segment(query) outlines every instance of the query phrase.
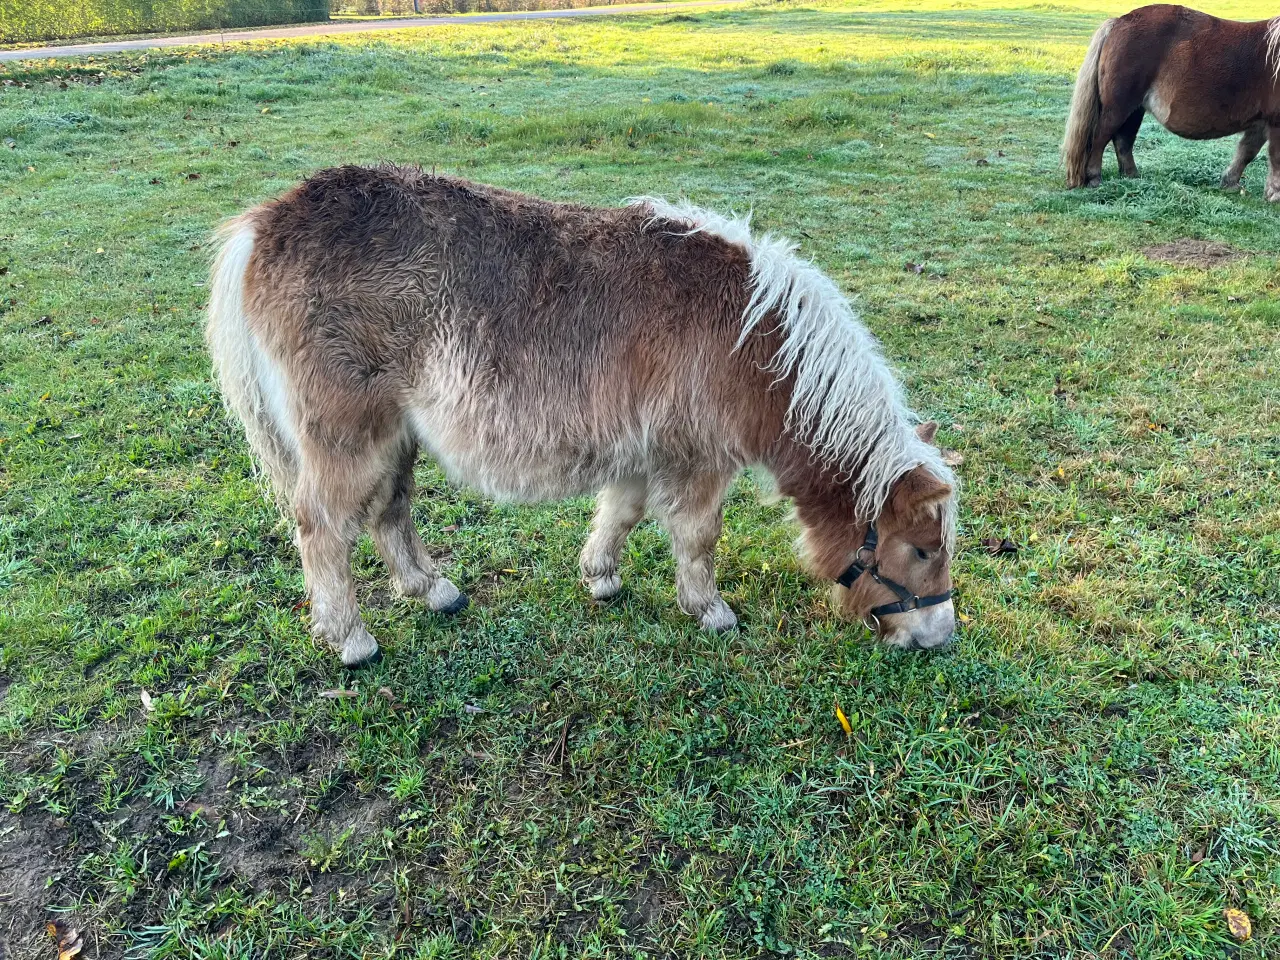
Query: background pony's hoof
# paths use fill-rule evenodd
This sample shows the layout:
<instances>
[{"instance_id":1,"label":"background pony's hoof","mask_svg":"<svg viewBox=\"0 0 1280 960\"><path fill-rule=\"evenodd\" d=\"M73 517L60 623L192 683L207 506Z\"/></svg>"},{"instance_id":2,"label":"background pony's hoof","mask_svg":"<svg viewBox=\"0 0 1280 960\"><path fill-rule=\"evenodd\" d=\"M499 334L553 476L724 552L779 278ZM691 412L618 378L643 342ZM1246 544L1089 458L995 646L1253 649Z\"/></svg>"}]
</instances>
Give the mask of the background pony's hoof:
<instances>
[{"instance_id":1,"label":"background pony's hoof","mask_svg":"<svg viewBox=\"0 0 1280 960\"><path fill-rule=\"evenodd\" d=\"M1234 178L1234 179L1224 176L1220 183L1220 189L1224 190L1237 190L1240 186L1240 178Z\"/></svg>"},{"instance_id":2,"label":"background pony's hoof","mask_svg":"<svg viewBox=\"0 0 1280 960\"><path fill-rule=\"evenodd\" d=\"M738 619L732 610L723 600L718 598L710 607L700 615L699 621L702 628L713 632L723 632L737 627Z\"/></svg>"}]
</instances>

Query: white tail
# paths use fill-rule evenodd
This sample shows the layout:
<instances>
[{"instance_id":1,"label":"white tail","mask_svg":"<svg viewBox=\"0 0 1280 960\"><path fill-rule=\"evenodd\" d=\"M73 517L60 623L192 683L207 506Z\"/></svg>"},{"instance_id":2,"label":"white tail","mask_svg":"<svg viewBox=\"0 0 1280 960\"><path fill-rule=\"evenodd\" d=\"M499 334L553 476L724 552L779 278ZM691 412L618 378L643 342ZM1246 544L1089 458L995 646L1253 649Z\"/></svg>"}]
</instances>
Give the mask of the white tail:
<instances>
[{"instance_id":1,"label":"white tail","mask_svg":"<svg viewBox=\"0 0 1280 960\"><path fill-rule=\"evenodd\" d=\"M248 325L244 299L244 278L254 250L255 235L252 224L239 217L219 229L220 249L214 264L205 338L213 360L214 372L225 402L243 424L255 459L270 479L278 505L287 510L293 497L299 469L297 437L291 423L286 380L278 365L264 351Z\"/></svg>"},{"instance_id":2,"label":"white tail","mask_svg":"<svg viewBox=\"0 0 1280 960\"><path fill-rule=\"evenodd\" d=\"M1084 61L1079 70L1071 102L1061 154L1066 170L1067 187L1072 188L1086 186L1086 169L1101 120L1101 104L1098 79L1098 67L1103 45L1115 22L1113 18L1103 23L1093 35Z\"/></svg>"}]
</instances>

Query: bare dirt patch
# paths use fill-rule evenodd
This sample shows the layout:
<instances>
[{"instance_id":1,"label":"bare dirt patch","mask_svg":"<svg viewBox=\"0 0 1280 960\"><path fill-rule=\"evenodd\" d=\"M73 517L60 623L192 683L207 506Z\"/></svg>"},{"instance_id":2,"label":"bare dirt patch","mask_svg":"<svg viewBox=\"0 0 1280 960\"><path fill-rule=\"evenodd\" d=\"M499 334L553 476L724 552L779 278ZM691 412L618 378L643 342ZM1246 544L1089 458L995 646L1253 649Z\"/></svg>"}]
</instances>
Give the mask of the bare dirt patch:
<instances>
[{"instance_id":1,"label":"bare dirt patch","mask_svg":"<svg viewBox=\"0 0 1280 960\"><path fill-rule=\"evenodd\" d=\"M1248 253L1221 242L1183 238L1169 243L1145 247L1141 252L1149 259L1184 266L1207 268L1244 259Z\"/></svg>"}]
</instances>

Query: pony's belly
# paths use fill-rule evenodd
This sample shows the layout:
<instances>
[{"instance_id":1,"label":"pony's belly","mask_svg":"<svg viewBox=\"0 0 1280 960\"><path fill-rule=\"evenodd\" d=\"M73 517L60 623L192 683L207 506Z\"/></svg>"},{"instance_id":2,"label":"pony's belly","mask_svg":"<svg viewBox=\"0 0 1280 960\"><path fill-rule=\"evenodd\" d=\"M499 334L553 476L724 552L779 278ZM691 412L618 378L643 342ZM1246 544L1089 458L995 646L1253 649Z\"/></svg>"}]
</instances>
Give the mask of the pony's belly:
<instances>
[{"instance_id":1,"label":"pony's belly","mask_svg":"<svg viewBox=\"0 0 1280 960\"><path fill-rule=\"evenodd\" d=\"M548 424L538 430L500 416L462 417L442 415L440 410L418 409L411 414L413 434L453 482L470 487L498 501L541 502L595 493L621 477L643 472L643 467L631 456L618 456L616 451L601 451L593 444L566 442L564 434Z\"/></svg>"},{"instance_id":2,"label":"pony's belly","mask_svg":"<svg viewBox=\"0 0 1280 960\"><path fill-rule=\"evenodd\" d=\"M1143 106L1166 130L1186 139L1200 140L1215 139L1236 134L1260 119L1258 112L1245 106L1228 112L1205 107L1191 102L1194 98L1169 96L1157 87L1151 89L1144 99Z\"/></svg>"}]
</instances>

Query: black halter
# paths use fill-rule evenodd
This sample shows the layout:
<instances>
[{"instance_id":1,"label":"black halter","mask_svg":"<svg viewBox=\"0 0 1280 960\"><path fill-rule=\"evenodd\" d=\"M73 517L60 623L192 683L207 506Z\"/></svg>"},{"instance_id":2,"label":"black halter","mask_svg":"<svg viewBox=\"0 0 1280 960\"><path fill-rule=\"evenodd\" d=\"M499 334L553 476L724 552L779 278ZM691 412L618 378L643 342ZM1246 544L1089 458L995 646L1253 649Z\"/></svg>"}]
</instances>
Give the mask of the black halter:
<instances>
[{"instance_id":1,"label":"black halter","mask_svg":"<svg viewBox=\"0 0 1280 960\"><path fill-rule=\"evenodd\" d=\"M899 597L899 601L874 607L868 612L875 617L897 614L943 603L951 598L952 590L925 597L916 596L906 587L880 574L875 556L879 540L875 525L871 523L862 546L858 550L853 562L835 581L848 589L865 573L870 575L875 582L886 587ZM860 560L865 552L870 552L871 562L867 565Z\"/></svg>"}]
</instances>

